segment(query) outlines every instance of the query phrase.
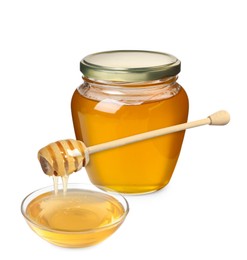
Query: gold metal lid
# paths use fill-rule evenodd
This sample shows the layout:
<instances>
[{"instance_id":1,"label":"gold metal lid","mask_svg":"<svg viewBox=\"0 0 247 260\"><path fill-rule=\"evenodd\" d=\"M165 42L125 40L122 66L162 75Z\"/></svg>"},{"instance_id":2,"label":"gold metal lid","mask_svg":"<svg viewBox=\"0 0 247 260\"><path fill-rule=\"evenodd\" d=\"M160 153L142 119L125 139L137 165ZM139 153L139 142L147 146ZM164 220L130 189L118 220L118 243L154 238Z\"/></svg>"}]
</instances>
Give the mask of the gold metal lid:
<instances>
[{"instance_id":1,"label":"gold metal lid","mask_svg":"<svg viewBox=\"0 0 247 260\"><path fill-rule=\"evenodd\" d=\"M166 77L173 76L177 75L180 71L181 62L175 57L169 54L159 52L136 50L119 50L113 51L101 52L89 55L84 58L80 63L80 69L85 77L94 79L98 80L130 82L138 82L155 80L160 79Z\"/></svg>"}]
</instances>

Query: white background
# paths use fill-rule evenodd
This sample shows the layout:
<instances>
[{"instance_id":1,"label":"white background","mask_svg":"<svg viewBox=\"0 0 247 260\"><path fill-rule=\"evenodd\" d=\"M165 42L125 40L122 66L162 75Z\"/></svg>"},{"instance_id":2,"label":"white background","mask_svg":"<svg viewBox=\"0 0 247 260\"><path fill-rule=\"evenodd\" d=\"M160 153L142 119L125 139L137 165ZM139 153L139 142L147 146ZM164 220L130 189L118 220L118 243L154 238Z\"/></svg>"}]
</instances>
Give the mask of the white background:
<instances>
[{"instance_id":1,"label":"white background","mask_svg":"<svg viewBox=\"0 0 247 260\"><path fill-rule=\"evenodd\" d=\"M246 125L245 121L247 105L246 91L247 85L246 69L247 51L246 29L247 19L245 1L211 0L129 1L93 1L54 1L0 0L0 94L1 132L0 139L1 181L0 196L1 200L0 227L1 240L0 259L12 259L16 256L23 259L187 259L247 259L247 216ZM51 184L52 180L43 174L36 157L37 151L46 144L59 139L74 138L70 109L70 100L73 92L82 81L78 62L86 55L95 52L116 49L141 49L168 52L178 57L182 62L182 70L178 81L186 90L190 99L190 120L200 119L219 109L227 109L231 114L231 123L224 127L207 126L187 131L179 160L171 181L165 189L152 195L127 197L130 205L130 212L125 222L115 234L97 246L83 249L66 249L53 246L39 238L29 229L20 212L21 200L31 191ZM70 182L89 182L86 172L83 170L71 176Z\"/></svg>"}]
</instances>

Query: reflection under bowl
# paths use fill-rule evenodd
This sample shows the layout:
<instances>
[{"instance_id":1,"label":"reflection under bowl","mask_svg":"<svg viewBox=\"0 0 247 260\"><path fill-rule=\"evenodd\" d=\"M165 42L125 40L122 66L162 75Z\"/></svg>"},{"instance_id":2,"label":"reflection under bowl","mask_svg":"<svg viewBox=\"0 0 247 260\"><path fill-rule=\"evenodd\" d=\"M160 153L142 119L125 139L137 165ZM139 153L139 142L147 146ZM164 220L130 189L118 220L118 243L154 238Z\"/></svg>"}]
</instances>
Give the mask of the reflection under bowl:
<instances>
[{"instance_id":1,"label":"reflection under bowl","mask_svg":"<svg viewBox=\"0 0 247 260\"><path fill-rule=\"evenodd\" d=\"M59 185L59 189L58 194L55 194L52 186L40 189L26 196L21 205L21 211L31 229L42 238L53 244L64 247L87 247L99 243L116 231L123 222L129 211L129 207L125 198L119 194L112 192L104 191L98 187L88 184L68 184L67 194L63 194L62 185Z\"/></svg>"}]
</instances>

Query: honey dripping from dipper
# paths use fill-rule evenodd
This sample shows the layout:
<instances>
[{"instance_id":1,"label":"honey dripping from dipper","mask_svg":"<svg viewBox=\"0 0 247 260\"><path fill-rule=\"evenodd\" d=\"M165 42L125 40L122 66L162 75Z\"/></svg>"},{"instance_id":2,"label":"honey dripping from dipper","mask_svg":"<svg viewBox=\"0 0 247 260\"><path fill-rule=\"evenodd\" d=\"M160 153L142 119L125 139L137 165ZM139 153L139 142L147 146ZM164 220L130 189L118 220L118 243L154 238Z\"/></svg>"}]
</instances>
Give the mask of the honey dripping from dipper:
<instances>
[{"instance_id":1,"label":"honey dripping from dipper","mask_svg":"<svg viewBox=\"0 0 247 260\"><path fill-rule=\"evenodd\" d=\"M46 146L39 150L38 154L38 158L40 162L43 172L49 176L53 177L54 188L55 194L58 194L58 178L61 177L63 185L63 193L66 194L69 176L71 173L79 171L86 164L88 159L85 153L86 149L85 145L81 142L73 139L69 139L67 140L63 140L52 143Z\"/></svg>"}]
</instances>

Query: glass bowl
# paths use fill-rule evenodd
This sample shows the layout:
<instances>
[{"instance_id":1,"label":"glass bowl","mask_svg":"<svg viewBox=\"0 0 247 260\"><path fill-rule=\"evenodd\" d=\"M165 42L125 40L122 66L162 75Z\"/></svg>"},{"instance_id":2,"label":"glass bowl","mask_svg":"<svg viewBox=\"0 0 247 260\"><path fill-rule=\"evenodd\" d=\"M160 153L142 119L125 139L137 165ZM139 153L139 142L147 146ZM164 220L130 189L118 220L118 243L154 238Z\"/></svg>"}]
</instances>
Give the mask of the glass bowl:
<instances>
[{"instance_id":1,"label":"glass bowl","mask_svg":"<svg viewBox=\"0 0 247 260\"><path fill-rule=\"evenodd\" d=\"M53 186L46 187L35 191L25 197L21 205L21 211L26 221L32 230L42 238L53 244L63 247L85 247L97 244L105 239L115 232L123 222L128 213L129 209L128 203L124 197L115 192L104 191L99 187L88 184L68 184L67 194L64 194L62 185L58 185L58 193L55 194Z\"/></svg>"}]
</instances>

